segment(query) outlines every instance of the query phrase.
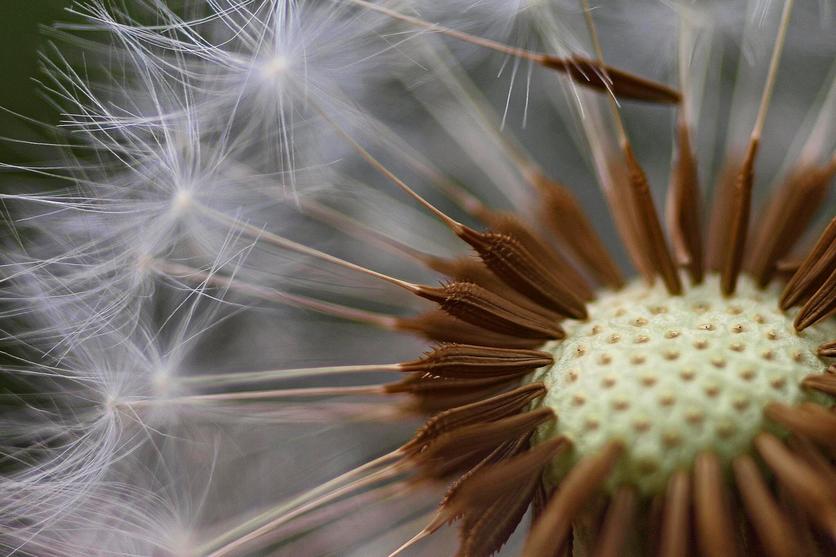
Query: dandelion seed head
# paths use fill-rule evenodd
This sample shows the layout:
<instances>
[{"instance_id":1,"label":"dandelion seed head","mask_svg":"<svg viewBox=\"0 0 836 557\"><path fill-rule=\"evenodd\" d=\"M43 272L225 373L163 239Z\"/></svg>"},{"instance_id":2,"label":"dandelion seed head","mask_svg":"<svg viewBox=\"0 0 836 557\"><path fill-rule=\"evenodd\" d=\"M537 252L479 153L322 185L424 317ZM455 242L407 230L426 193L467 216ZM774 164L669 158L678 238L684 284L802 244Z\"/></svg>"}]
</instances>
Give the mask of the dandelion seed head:
<instances>
[{"instance_id":1,"label":"dandelion seed head","mask_svg":"<svg viewBox=\"0 0 836 557\"><path fill-rule=\"evenodd\" d=\"M720 292L718 276L710 276L703 284L689 288L682 297L671 297L661 285L648 286L640 280L615 293L606 293L589 306L589 320L566 325L567 338L550 346L556 363L534 374L534 379L543 381L550 391L540 404L553 409L561 419L539 432L541 441L561 435L571 439L577 449L572 456L555 462L550 481L556 484L574 462L596 452L613 439L625 443L625 454L612 472L609 489L627 482L637 486L646 497L661 493L676 470L690 468L699 452L710 450L727 462L748 450L758 433L775 429L762 414L770 401L791 405L812 401L823 403L826 397L800 387L805 376L818 372L827 362L815 354L820 343L836 335L836 323L826 322L798 333L793 326L794 312L783 312L777 306L780 288L758 289L750 279L742 278L734 297L723 297Z\"/></svg>"},{"instance_id":2,"label":"dandelion seed head","mask_svg":"<svg viewBox=\"0 0 836 557\"><path fill-rule=\"evenodd\" d=\"M645 540L664 555L719 555L745 537L741 552L788 543L796 530L815 545L836 525L828 452L834 443L834 221L821 232L814 221L836 167L832 160L833 73L804 71L809 88L771 70L805 61L810 7L790 18L791 2L750 2L513 0L387 1L244 0L107 2L90 0L73 6L84 22L66 26L72 48L52 48L44 60L51 97L62 107L63 163L12 167L67 186L1 195L10 210L15 249L0 269L2 336L24 355L3 371L26 388L0 417L0 451L13 466L0 487L0 543L38 556L117 555L386 554L411 536L424 554L445 554L442 524L459 527L461 557L486 557L518 545L511 533L533 515L523 555L643 553ZM734 195L712 194L712 219L705 219L701 183L714 184L712 159L724 142ZM765 115L768 107L799 131L780 174L772 171L790 139ZM793 100L802 88L822 90L800 126ZM726 54L742 49L733 95L726 91ZM608 204L622 245L613 245L605 219L587 203ZM772 180L777 184L761 212L754 193ZM655 187L670 175L664 219ZM619 265L623 247L640 278ZM570 125L555 129L555 111Z\"/></svg>"}]
</instances>

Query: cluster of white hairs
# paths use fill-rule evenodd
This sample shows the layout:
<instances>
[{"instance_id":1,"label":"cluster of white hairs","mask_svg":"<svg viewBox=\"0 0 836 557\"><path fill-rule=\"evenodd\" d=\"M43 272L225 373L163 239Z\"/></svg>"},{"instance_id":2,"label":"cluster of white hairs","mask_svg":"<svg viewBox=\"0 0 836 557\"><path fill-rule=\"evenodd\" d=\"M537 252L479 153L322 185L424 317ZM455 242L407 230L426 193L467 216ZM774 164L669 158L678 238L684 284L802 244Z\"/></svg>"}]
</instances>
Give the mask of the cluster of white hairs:
<instances>
[{"instance_id":1,"label":"cluster of white hairs","mask_svg":"<svg viewBox=\"0 0 836 557\"><path fill-rule=\"evenodd\" d=\"M268 523L272 528L256 554L373 556L394 549L436 500L398 485L365 491L354 498L306 508L344 472L396 447L417 423L367 387L371 374L348 373L324 382L320 377L353 364L400 362L420 351L421 343L391 328L391 316L414 314L426 307L391 284L351 269L352 264L431 285L438 277L409 258L410 250L444 257L468 251L441 223L392 185L388 171L452 215L474 198L525 214L536 208L528 176L548 172L572 184L581 201L597 215L612 184L607 158L616 148L609 99L505 48L596 57L582 2L555 0L82 0L70 7L66 22L51 27L43 54L43 89L61 111L60 123L46 123L41 150L53 158L32 166L4 161L0 329L2 363L0 426L0 554L42 556L236 554L236 542ZM591 5L608 63L682 88L706 182L751 129L783 3L776 1L622 0ZM797 5L776 87L760 167L777 181L785 172L783 152L827 160L834 148L833 16L826 3ZM652 180L661 185L669 170L674 112L626 102L621 111ZM596 220L604 237L615 232Z\"/></svg>"}]
</instances>

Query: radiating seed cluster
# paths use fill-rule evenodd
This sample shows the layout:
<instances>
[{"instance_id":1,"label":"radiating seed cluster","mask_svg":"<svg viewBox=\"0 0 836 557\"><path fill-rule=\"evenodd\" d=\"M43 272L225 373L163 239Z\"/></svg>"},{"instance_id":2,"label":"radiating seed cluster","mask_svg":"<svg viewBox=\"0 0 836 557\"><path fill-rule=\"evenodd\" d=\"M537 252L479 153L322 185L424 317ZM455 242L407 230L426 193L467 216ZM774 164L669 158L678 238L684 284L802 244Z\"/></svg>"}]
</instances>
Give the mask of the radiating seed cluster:
<instances>
[{"instance_id":1,"label":"radiating seed cluster","mask_svg":"<svg viewBox=\"0 0 836 557\"><path fill-rule=\"evenodd\" d=\"M672 298L660 284L650 288L638 280L618 293L605 293L589 306L589 320L565 322L567 337L563 342L549 344L546 349L554 354L555 364L534 374L549 388L543 403L558 413L557 423L537 433L541 439L562 434L572 440L576 450L552 469L552 481L556 481L573 462L598 450L607 440L622 440L627 450L610 479L611 487L626 482L637 485L644 494L659 493L674 469L691 467L696 453L709 448L726 460L748 450L754 436L763 429L772 429L761 414L770 400L790 404L821 396L801 390L800 381L808 374L819 373L824 365L816 354L817 345L836 335L833 320L798 333L792 328L792 315L782 313L777 306L778 289L759 290L746 278L740 279L735 296L723 298L717 277L710 277L701 285L691 288L682 296Z\"/></svg>"}]
</instances>

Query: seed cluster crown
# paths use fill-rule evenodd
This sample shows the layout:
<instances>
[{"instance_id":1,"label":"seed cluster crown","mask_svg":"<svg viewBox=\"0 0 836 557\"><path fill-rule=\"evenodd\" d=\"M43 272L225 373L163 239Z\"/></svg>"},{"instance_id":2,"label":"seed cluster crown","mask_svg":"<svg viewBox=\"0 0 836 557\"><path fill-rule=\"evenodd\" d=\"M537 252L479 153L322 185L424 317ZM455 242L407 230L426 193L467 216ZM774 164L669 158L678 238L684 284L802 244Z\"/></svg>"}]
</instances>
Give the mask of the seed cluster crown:
<instances>
[{"instance_id":1,"label":"seed cluster crown","mask_svg":"<svg viewBox=\"0 0 836 557\"><path fill-rule=\"evenodd\" d=\"M718 277L713 276L679 296L670 296L662 285L650 287L638 280L619 292L603 294L588 306L589 320L566 322L566 340L548 344L546 350L554 354L555 363L536 372L533 379L544 382L549 391L541 404L555 410L558 420L537 432L540 440L563 435L572 441L576 449L553 466L548 478L555 484L576 461L600 450L608 441L622 441L626 450L610 477L609 486L630 483L647 495L661 492L675 469L690 469L698 452L709 449L725 461L748 451L755 436L763 430L777 431L763 415L765 406L773 401L791 405L825 396L804 390L800 383L807 374L819 373L824 364L816 354L817 345L836 335L836 327L832 320L796 333L790 315L778 309L779 288L759 289L749 279L741 277L734 297L722 297Z\"/></svg>"}]
</instances>

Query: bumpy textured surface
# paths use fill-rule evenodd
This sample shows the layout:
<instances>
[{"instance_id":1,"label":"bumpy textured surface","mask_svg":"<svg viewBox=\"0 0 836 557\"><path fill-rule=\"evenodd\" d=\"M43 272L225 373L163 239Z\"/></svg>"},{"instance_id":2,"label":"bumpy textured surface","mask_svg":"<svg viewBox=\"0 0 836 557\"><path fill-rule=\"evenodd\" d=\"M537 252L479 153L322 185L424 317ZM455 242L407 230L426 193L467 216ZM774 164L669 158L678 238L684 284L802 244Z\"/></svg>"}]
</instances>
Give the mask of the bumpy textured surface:
<instances>
[{"instance_id":1,"label":"bumpy textured surface","mask_svg":"<svg viewBox=\"0 0 836 557\"><path fill-rule=\"evenodd\" d=\"M606 293L590 304L588 321L566 321L567 339L546 346L556 357L553 366L538 371L533 378L544 382L550 391L542 402L556 411L559 421L537 433L540 439L562 434L572 440L576 449L551 469L551 480L556 481L570 465L615 438L622 441L627 449L610 480L610 488L625 481L637 486L645 494L660 493L673 470L690 467L697 452L709 448L726 460L748 450L756 433L773 427L761 416L764 406L772 400L792 404L805 400L824 401L823 396L803 390L799 385L805 375L822 372L827 364L816 355L818 344L836 337L836 324L833 319L797 334L791 323L796 311L782 313L777 307L778 288L759 290L746 277L741 277L734 297L722 297L716 275L678 297L669 296L661 284L649 288L640 280L616 293Z\"/></svg>"}]
</instances>

